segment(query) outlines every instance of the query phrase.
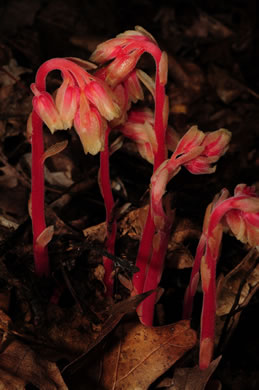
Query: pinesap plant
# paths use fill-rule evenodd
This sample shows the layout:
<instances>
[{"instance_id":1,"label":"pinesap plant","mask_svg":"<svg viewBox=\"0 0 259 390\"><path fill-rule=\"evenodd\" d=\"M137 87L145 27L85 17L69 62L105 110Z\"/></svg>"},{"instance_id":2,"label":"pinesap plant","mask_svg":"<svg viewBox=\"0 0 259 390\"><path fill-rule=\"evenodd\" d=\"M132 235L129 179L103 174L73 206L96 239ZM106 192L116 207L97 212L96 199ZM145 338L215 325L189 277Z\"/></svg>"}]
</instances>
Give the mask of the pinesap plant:
<instances>
[{"instance_id":1,"label":"pinesap plant","mask_svg":"<svg viewBox=\"0 0 259 390\"><path fill-rule=\"evenodd\" d=\"M53 235L53 226L46 227L44 208L44 162L46 158L60 151L60 146L52 147L51 151L44 151L43 122L53 134L56 130L67 130L73 127L80 139L84 152L94 155L100 153L99 184L106 211L106 251L114 255L117 228L115 208L115 204L111 188L109 162L111 151L109 136L115 129L134 142L141 156L153 165L153 174L150 181L150 198L149 209L139 246L136 262L139 271L133 275L133 294L138 294L158 288L164 266L164 262L174 216L169 204L164 205L164 194L168 183L183 167L193 174L212 174L215 170L218 159L227 151L231 136L230 132L225 129L205 133L194 126L181 138L168 126L168 98L165 92L167 80L167 54L160 49L155 39L141 27L137 26L134 30L127 31L97 46L89 62L76 58L53 58L41 65L37 72L35 82L31 87L33 94L33 109L28 122L28 130L31 134L32 160L30 215L32 219L35 272L39 275L48 276L50 271L49 259L47 246ZM184 317L190 317L193 297L198 283L200 268L204 295L202 321L200 361L202 369L207 366L212 356L214 331L216 267L222 233L223 219L239 240L242 234L237 226L241 222L240 215L246 216L246 225L239 229L250 228L248 236L253 245L258 245L257 236L252 232L259 227L258 214L258 199L251 188L239 185L233 199L228 197L226 190L212 204L206 214L203 230L196 255L190 283L186 293L184 308ZM144 300L137 310L139 317L143 324L151 326L153 321L156 291ZM137 67L138 62L143 53L148 53L153 57L156 69L155 80ZM108 297L113 295L113 261L104 255L103 260L105 271L104 282ZM46 77L52 70L60 70L62 83L52 96L46 89ZM150 92L154 100L154 112L148 108L137 108L133 105L144 98L143 86ZM173 153L168 159L168 149Z\"/></svg>"}]
</instances>

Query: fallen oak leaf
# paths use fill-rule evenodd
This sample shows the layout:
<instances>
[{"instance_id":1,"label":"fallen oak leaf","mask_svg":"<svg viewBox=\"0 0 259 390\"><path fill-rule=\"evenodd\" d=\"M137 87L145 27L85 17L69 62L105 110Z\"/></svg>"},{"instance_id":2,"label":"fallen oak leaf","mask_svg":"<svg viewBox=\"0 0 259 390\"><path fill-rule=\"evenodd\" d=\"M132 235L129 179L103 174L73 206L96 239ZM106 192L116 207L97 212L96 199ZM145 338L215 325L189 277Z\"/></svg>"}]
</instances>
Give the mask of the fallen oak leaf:
<instances>
[{"instance_id":1,"label":"fallen oak leaf","mask_svg":"<svg viewBox=\"0 0 259 390\"><path fill-rule=\"evenodd\" d=\"M195 345L197 339L195 331L191 329L189 321L179 321L178 323L160 327L145 327L142 323L131 322L123 323L116 329L114 337L110 340L103 357L102 365L103 369L99 387L105 390L147 390L149 386L153 382L167 370L189 350Z\"/></svg>"},{"instance_id":2,"label":"fallen oak leaf","mask_svg":"<svg viewBox=\"0 0 259 390\"><path fill-rule=\"evenodd\" d=\"M151 290L142 294L137 295L117 303L112 306L109 313L108 317L105 321L103 325L101 330L98 335L88 346L87 350L83 353L77 358L63 368L62 374L71 375L80 369L84 364L88 357L88 353L104 339L115 327L120 321L124 315L135 311L139 304L147 297L155 291Z\"/></svg>"}]
</instances>

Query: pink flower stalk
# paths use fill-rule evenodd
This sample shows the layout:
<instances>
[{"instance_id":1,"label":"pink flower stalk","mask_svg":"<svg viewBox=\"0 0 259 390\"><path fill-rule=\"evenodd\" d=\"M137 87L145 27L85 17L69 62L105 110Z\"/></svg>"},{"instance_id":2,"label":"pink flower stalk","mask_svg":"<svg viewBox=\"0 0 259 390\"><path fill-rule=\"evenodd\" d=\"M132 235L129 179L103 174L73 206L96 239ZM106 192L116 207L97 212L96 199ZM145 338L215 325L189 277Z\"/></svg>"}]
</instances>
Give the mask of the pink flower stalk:
<instances>
[{"instance_id":1,"label":"pink flower stalk","mask_svg":"<svg viewBox=\"0 0 259 390\"><path fill-rule=\"evenodd\" d=\"M110 129L106 131L105 136L104 148L100 153L100 176L99 184L104 200L106 212L106 224L107 228L106 247L108 252L112 254L114 253L114 249L117 229L117 223L114 214L114 201L110 185L109 160L110 153L109 148L109 142L108 142L110 130L124 124L127 119L129 110L132 102L137 102L137 100L143 100L144 96L143 91L137 76L136 71L132 71L126 79L122 83L118 84L114 87L113 92L117 99L121 112L120 116L110 121ZM106 292L108 296L112 296L113 290L113 280L112 276L113 270L113 262L107 257L103 255L103 261L105 270L104 283L107 290ZM105 78L104 67L95 73L103 80Z\"/></svg>"},{"instance_id":2,"label":"pink flower stalk","mask_svg":"<svg viewBox=\"0 0 259 390\"><path fill-rule=\"evenodd\" d=\"M167 81L167 56L165 52L161 52L154 38L141 27L136 27L134 31L127 31L110 40L99 45L91 57L92 61L102 64L112 61L102 71L102 78L106 81L114 88L119 84L125 82L134 70L141 55L145 52L150 53L154 58L156 65L156 74L154 98L155 98L155 118L154 125L157 148L154 152L154 172L167 156L167 151L165 138L168 116L168 101L165 94L165 85ZM155 231L155 226L153 221L149 212L139 248L136 265L140 270L133 278L135 293L143 293L146 270L150 257L151 252L150 243L152 241Z\"/></svg>"},{"instance_id":3,"label":"pink flower stalk","mask_svg":"<svg viewBox=\"0 0 259 390\"><path fill-rule=\"evenodd\" d=\"M84 148L85 153L89 152L95 155L104 148L105 136L105 131L107 127L106 121L109 121L121 115L120 108L116 98L111 89L100 80L86 71L85 67L93 69L95 65L75 59L73 62L72 60L55 58L44 63L37 72L35 84L32 84L32 90L35 95L33 99L33 108L31 125L32 129L32 134L31 138L32 146L32 180L31 213L33 230L33 234L35 267L36 273L40 275L49 275L49 262L48 257L47 244L51 238L50 229L46 227L44 209L44 175L43 171L44 157L44 150L42 128L42 121L47 125L52 132L63 129L67 129L74 125ZM46 91L46 80L48 73L53 70L60 70L63 80L61 86L57 91L55 100Z\"/></svg>"},{"instance_id":4,"label":"pink flower stalk","mask_svg":"<svg viewBox=\"0 0 259 390\"><path fill-rule=\"evenodd\" d=\"M42 161L42 157L44 153L42 126L42 121L34 110L32 113L32 134L31 138L32 144L32 157L31 180L31 214L33 230L33 244L35 267L35 272L40 276L49 275L49 264L47 246L37 245L37 240L46 228L44 206L44 174Z\"/></svg>"},{"instance_id":5,"label":"pink flower stalk","mask_svg":"<svg viewBox=\"0 0 259 390\"><path fill-rule=\"evenodd\" d=\"M216 168L211 166L212 163L216 163L219 158L226 152L228 144L230 140L230 134L227 130L223 129L210 133L204 133L197 128L197 126L193 126L182 138L179 142L173 154L170 159L163 162L153 175L151 179L151 216L156 229L156 234L152 242L152 255L150 263L146 270L145 284L145 288L152 289L156 289L160 281L164 265L164 259L168 243L170 231L173 220L173 213L164 211L162 200L167 184L179 171L182 165L186 167L191 173L200 174L208 174L214 172ZM155 300L154 293L144 301L139 311L143 323L147 325L152 325ZM202 162L197 165L197 161Z\"/></svg>"},{"instance_id":6,"label":"pink flower stalk","mask_svg":"<svg viewBox=\"0 0 259 390\"><path fill-rule=\"evenodd\" d=\"M185 294L184 309L184 318L188 318L191 314L193 299L197 286L199 278L199 268L201 273L203 296L203 304L201 320L200 351L200 369L206 369L210 363L213 354L215 326L216 300L216 266L219 254L223 230L223 226L228 227L234 236L244 243L248 243L251 246L259 246L259 198L256 194L253 187L249 187L244 184L239 184L235 189L233 197L229 197L228 191L224 189L219 197L212 202L208 207L205 217L202 235L197 250L189 285Z\"/></svg>"}]
</instances>

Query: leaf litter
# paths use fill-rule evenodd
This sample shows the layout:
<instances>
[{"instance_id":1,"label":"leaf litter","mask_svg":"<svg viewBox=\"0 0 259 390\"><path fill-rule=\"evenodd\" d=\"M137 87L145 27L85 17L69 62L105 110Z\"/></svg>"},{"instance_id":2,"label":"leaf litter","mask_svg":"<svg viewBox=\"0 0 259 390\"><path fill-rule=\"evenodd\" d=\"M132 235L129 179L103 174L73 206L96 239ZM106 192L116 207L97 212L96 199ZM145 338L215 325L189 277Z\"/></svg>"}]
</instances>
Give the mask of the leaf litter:
<instances>
[{"instance_id":1,"label":"leaf litter","mask_svg":"<svg viewBox=\"0 0 259 390\"><path fill-rule=\"evenodd\" d=\"M74 55L89 58L85 46L91 47L105 39L100 20L100 34L94 35L99 22L92 26L93 33L88 34L85 21L76 23L76 31L72 31L75 9L69 16L68 7L64 5L62 25L70 39L62 43L61 24L55 22L55 10L63 7L56 2L41 9L41 1L37 1L39 31L35 33L19 19L19 40L6 28L7 40L0 47L1 74L0 113L1 153L0 199L1 293L8 291L8 300L0 293L0 307L1 348L0 360L2 388L24 389L28 382L41 389L57 389L68 388L61 376L73 389L78 371L86 367L87 358L100 347L103 371L99 376L99 384L114 389L128 389L136 382L146 389L196 343L195 333L175 315L174 324L158 328L146 329L135 321L126 319L120 323L122 317L134 309L136 302L121 301L126 306L118 311L105 301L101 278L102 270L100 249L105 238L104 216L94 177L97 170L94 159L90 163L85 160L74 135L70 136L68 148L60 154L50 158L49 165L47 194L48 210L47 217L55 227L53 250L54 281L39 282L31 272L32 266L30 230L27 218L27 208L30 178L23 159L30 150L25 132L31 99L28 86L31 80L31 67L39 65L39 38L45 29L55 32L48 48L44 48L46 57ZM177 188L176 204L179 214L179 222L172 233L167 260L167 272L163 282L164 293L160 301L165 322L171 322L179 291L184 283L184 270L191 266L193 257L192 240L198 240L201 223L200 216L202 208L223 181L233 186L236 175L247 181L254 180L254 172L258 172L258 155L256 146L258 123L258 82L255 76L256 58L250 61L249 52L254 39L250 31L253 26L246 18L250 11L235 7L236 16L240 17L240 29L236 27L230 15L224 7L212 16L206 11L190 9L187 13L173 7L169 9L152 7L148 10L153 12L153 29L158 29L169 51L169 65L171 106L170 111L173 116L173 125L181 135L189 124L197 121L206 128L225 126L233 130L233 142L229 153L215 177L210 178L207 188L201 178L196 181L185 174L175 182L175 187L167 190L175 193ZM237 325L243 310L251 311L257 305L258 267L255 257L241 261L245 254L237 247L229 245L227 259L232 259L227 265L223 265L218 313L221 323L217 331L220 338L224 324L233 321L234 325L225 327L227 339ZM130 202L132 209L120 220L119 240L120 258L133 260L145 217L141 203L134 200L143 195L143 183L138 182L137 171L144 177L150 174L148 165L140 166L135 150L124 145L125 157L119 152L113 156L114 177L118 177L127 190L119 200L120 204ZM196 367L175 367L169 390L203 389L219 362L217 358L202 375ZM62 149L68 138L62 131L50 145L50 155ZM235 382L225 364L225 370L219 371L222 381L235 383L235 388L241 390L243 381ZM245 371L255 387L259 382L252 368L257 359L255 355ZM56 284L60 286L58 293L65 307L49 304ZM127 286L119 286L116 296L126 298ZM124 29L111 22L109 35ZM248 76L242 77L248 59L252 65ZM173 274L177 275L175 288L167 284ZM35 326L35 316L38 312L43 323L39 326ZM36 20L35 6L30 11L30 20ZM252 337L256 344L256 334L250 336L248 323L245 337ZM126 177L125 166L135 174ZM160 342L166 334L171 342ZM107 10L111 21L116 13ZM73 289L78 303L70 297ZM109 358L116 362L112 371ZM85 208L88 201L90 205L88 216ZM240 342L240 363L243 358ZM69 279L64 283L64 271ZM5 10L9 15L11 5ZM69 292L68 280L72 287ZM224 360L224 347L221 352Z\"/></svg>"}]
</instances>

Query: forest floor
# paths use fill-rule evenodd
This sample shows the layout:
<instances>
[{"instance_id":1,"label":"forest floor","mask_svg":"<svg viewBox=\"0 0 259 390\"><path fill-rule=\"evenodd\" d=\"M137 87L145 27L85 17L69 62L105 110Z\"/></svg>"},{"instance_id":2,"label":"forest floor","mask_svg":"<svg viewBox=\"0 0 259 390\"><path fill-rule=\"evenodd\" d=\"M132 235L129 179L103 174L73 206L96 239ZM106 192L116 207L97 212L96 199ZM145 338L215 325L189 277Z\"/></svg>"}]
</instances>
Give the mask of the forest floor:
<instances>
[{"instance_id":1,"label":"forest floor","mask_svg":"<svg viewBox=\"0 0 259 390\"><path fill-rule=\"evenodd\" d=\"M259 269L257 252L249 252L250 248L225 233L217 270L222 286L217 316L215 360L206 372L198 371L198 340L187 323L181 321L182 303L198 241L201 233L203 218L207 206L223 187L232 193L238 183L254 185L259 192L259 152L258 145L259 123L259 27L255 1L190 1L154 2L143 0L125 2L96 0L91 2L49 0L2 1L0 8L0 289L0 387L7 389L86 389L120 390L125 389L210 390L214 389L257 390L259 386L259 368L258 305ZM114 303L106 299L102 279L102 252L104 248L105 211L98 185L99 156L85 156L75 130L59 131L53 135L45 128L44 137L46 147L68 139L67 149L46 161L46 211L47 225L55 225L55 234L49 246L51 277L40 279L34 274L31 223L29 214L31 147L26 131L27 119L32 109L30 85L34 80L37 69L46 60L55 57L77 57L87 60L98 44L136 26L141 25L154 36L162 49L167 51L169 59L169 75L167 89L170 101L169 123L181 137L194 124L205 132L225 128L232 132L230 147L218 163L216 172L211 175L192 175L183 169L167 186L167 192L172 195L176 216L161 282L163 293L156 306L155 321L157 328L145 329L133 313L138 301L129 297L122 265L116 271ZM149 181L152 174L152 165L142 159L131 141L125 141L123 146L111 156L110 165L114 198L120 211L116 253L124 261L135 260L148 198ZM202 295L198 292L191 326L198 334ZM145 55L141 61L142 68L149 73L154 71L152 59ZM169 343L182 346L182 353L167 349ZM174 342L165 341L170 328L174 329ZM53 73L50 83L54 87L59 81L59 74ZM138 370L129 365L130 358L137 361ZM152 107L151 97L147 94L145 102ZM151 360L150 350L158 350ZM55 301L56 291L61 294Z\"/></svg>"}]
</instances>

